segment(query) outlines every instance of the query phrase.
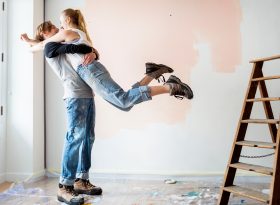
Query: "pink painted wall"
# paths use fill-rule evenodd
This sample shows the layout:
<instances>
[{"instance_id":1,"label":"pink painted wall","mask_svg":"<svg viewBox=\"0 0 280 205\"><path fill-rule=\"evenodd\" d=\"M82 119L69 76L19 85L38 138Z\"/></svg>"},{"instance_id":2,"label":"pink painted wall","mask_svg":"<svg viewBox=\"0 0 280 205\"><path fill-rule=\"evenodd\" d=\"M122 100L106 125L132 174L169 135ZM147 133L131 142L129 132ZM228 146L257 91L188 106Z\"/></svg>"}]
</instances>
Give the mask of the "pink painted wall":
<instances>
[{"instance_id":1,"label":"pink painted wall","mask_svg":"<svg viewBox=\"0 0 280 205\"><path fill-rule=\"evenodd\" d=\"M136 81L141 79L145 71L144 62L151 61L167 64L173 67L177 76L191 84L190 77L195 66L198 62L198 53L194 45L201 43L205 43L209 45L211 53L211 62L215 72L229 73L234 71L241 61L241 35L240 31L241 11L239 1L231 0L224 1L220 0L180 0L172 1L168 0L136 1L122 0L118 1L86 0L82 9L87 19L89 28L94 44L101 54L101 61L108 69L116 81L127 89ZM191 102L186 100L180 101L168 96L155 97L153 101L138 106L129 113L123 113L103 102L98 102L97 109L98 119L97 123L101 125L110 124L110 129L106 129L102 126L96 128L101 137L114 136L120 129L137 129L153 123L161 123L172 124L184 122L192 106ZM200 94L194 90L195 96Z\"/></svg>"},{"instance_id":2,"label":"pink painted wall","mask_svg":"<svg viewBox=\"0 0 280 205\"><path fill-rule=\"evenodd\" d=\"M58 16L62 10L69 7L81 9L85 14L95 46L101 52L101 61L109 70L115 80L126 89L142 78L145 71L144 63L148 61L170 65L175 69L175 74L192 85L196 97L191 101L180 101L172 97L166 96L155 97L153 101L137 105L134 109L127 113L117 110L96 95L96 139L93 149L92 172L113 173L169 174L223 174L225 169L234 136L250 74L251 66L248 62L251 58L267 56L280 53L280 26L279 12L280 6L280 0L267 1L259 0L127 0L59 0L47 0L46 5L46 18L58 24ZM65 107L61 98L63 91L61 84L51 70L47 68L46 72L47 140L47 148L48 170L59 170L61 154L66 127ZM251 129L251 135L261 142L267 135L266 130L257 130ZM271 159L265 159L260 161L268 167ZM279 86L274 86L274 97L279 93ZM263 109L257 109L257 114L263 114Z\"/></svg>"}]
</instances>

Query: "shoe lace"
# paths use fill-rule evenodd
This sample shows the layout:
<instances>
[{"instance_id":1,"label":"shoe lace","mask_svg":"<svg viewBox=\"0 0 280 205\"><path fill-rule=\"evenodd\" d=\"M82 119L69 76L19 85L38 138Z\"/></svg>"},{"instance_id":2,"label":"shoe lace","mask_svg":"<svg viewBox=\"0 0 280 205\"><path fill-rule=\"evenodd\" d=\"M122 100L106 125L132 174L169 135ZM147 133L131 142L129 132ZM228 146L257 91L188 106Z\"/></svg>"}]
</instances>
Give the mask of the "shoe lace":
<instances>
[{"instance_id":1,"label":"shoe lace","mask_svg":"<svg viewBox=\"0 0 280 205\"><path fill-rule=\"evenodd\" d=\"M66 192L71 194L73 196L77 196L79 195L75 192L74 187L75 186L65 186L65 188Z\"/></svg>"},{"instance_id":2,"label":"shoe lace","mask_svg":"<svg viewBox=\"0 0 280 205\"><path fill-rule=\"evenodd\" d=\"M166 81L165 82L165 77L162 75L160 75L157 79L159 84L161 82L165 83Z\"/></svg>"},{"instance_id":3,"label":"shoe lace","mask_svg":"<svg viewBox=\"0 0 280 205\"><path fill-rule=\"evenodd\" d=\"M82 180L83 185L86 187L91 188L93 188L96 187L92 184L91 184L89 180Z\"/></svg>"}]
</instances>

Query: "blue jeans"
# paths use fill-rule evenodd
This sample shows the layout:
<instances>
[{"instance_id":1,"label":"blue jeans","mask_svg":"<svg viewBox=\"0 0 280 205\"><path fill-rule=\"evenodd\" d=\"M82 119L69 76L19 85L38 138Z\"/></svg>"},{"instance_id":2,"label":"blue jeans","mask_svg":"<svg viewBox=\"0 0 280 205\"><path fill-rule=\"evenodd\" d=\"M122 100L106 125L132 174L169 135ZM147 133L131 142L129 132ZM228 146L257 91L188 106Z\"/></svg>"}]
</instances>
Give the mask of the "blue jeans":
<instances>
[{"instance_id":1,"label":"blue jeans","mask_svg":"<svg viewBox=\"0 0 280 205\"><path fill-rule=\"evenodd\" d=\"M136 104L152 99L151 94L150 88L147 86L139 86L139 83L136 83L129 91L125 91L112 79L109 73L105 67L98 61L95 61L87 66L80 65L77 69L77 72L82 79L91 87L94 92L98 94L104 99L119 109L124 111L128 111Z\"/></svg>"},{"instance_id":2,"label":"blue jeans","mask_svg":"<svg viewBox=\"0 0 280 205\"><path fill-rule=\"evenodd\" d=\"M67 112L68 123L67 128L67 132L65 140L63 153L62 160L62 172L60 178L60 183L64 185L73 185L76 178L89 179L89 170L91 166L91 152L95 137L94 131L95 119L95 104L93 98L66 98L65 101Z\"/></svg>"}]
</instances>

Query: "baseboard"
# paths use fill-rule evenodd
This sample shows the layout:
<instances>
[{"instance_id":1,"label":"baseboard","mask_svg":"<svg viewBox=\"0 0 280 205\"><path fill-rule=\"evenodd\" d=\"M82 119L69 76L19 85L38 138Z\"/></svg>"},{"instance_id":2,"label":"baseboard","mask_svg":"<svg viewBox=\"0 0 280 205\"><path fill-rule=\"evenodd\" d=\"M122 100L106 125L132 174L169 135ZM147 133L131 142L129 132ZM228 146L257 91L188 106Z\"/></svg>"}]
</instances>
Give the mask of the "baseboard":
<instances>
[{"instance_id":1,"label":"baseboard","mask_svg":"<svg viewBox=\"0 0 280 205\"><path fill-rule=\"evenodd\" d=\"M11 182L17 182L17 183L21 182L25 182L36 181L40 179L45 176L46 171L45 170L41 170L41 171L34 173L22 173L10 172L6 173L6 181Z\"/></svg>"},{"instance_id":2,"label":"baseboard","mask_svg":"<svg viewBox=\"0 0 280 205\"><path fill-rule=\"evenodd\" d=\"M115 170L109 169L111 170L101 169L91 169L90 172L92 174L104 174L131 175L139 175L158 176L176 176L180 177L189 176L201 177L199 176L206 177L204 176L211 177L215 177L224 176L224 172L198 172L178 171L173 171L149 170ZM263 176L262 174L240 170L237 174L237 176Z\"/></svg>"},{"instance_id":3,"label":"baseboard","mask_svg":"<svg viewBox=\"0 0 280 205\"><path fill-rule=\"evenodd\" d=\"M111 170L101 169L91 169L93 170L89 172L95 174L116 174L135 175L150 175L159 176L157 175L164 176L220 176L224 174L225 173L217 172L197 172L179 171L174 171L150 170L123 170L119 169L117 170L109 169Z\"/></svg>"},{"instance_id":4,"label":"baseboard","mask_svg":"<svg viewBox=\"0 0 280 205\"><path fill-rule=\"evenodd\" d=\"M216 182L218 181L222 182L224 177L224 173L220 172L207 172L201 173L195 172L197 173L189 172L169 172L157 171L151 172L153 171L137 170L104 170L106 169L94 170L92 169L89 174L91 179L95 178L96 179L120 179L143 180L157 180L174 179L178 181L187 181L191 180L210 181ZM240 171L236 176L239 181L248 181L260 183L269 182L270 178L260 174L249 172L244 172ZM60 169L48 169L46 172L46 176L51 177L60 177Z\"/></svg>"},{"instance_id":5,"label":"baseboard","mask_svg":"<svg viewBox=\"0 0 280 205\"><path fill-rule=\"evenodd\" d=\"M157 180L174 179L178 181L200 180L201 181L211 181L215 182L218 181L222 182L224 178L224 173L212 172L199 173L183 172L155 172L157 173L141 171L143 172L137 171L133 171L115 170L115 173L111 170L93 170L95 171L90 171L90 178L94 178L115 179L121 179L144 180ZM260 183L267 182L271 181L270 180L270 178L266 176L257 173L249 172L241 172L236 175L236 178L240 181L248 180L248 181Z\"/></svg>"},{"instance_id":6,"label":"baseboard","mask_svg":"<svg viewBox=\"0 0 280 205\"><path fill-rule=\"evenodd\" d=\"M4 173L0 173L0 183L2 183L6 181L6 174Z\"/></svg>"},{"instance_id":7,"label":"baseboard","mask_svg":"<svg viewBox=\"0 0 280 205\"><path fill-rule=\"evenodd\" d=\"M112 175L116 174L117 175L138 175L157 176L222 176L225 174L221 172L196 172L176 171L170 171L152 170L154 171L148 170L125 170L117 169L119 170L109 169L91 169L90 172L90 174L107 174ZM48 169L47 170L47 174L51 175L58 176L60 175L61 171L60 169L50 168Z\"/></svg>"}]
</instances>

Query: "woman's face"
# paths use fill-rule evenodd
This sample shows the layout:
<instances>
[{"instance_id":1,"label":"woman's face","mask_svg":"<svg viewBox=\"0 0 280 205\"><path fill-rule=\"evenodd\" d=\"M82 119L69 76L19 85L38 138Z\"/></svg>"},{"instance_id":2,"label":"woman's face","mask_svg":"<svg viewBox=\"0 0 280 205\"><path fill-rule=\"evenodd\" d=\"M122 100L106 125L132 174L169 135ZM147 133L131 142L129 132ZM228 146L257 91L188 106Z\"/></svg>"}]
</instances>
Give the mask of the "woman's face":
<instances>
[{"instance_id":1,"label":"woman's face","mask_svg":"<svg viewBox=\"0 0 280 205\"><path fill-rule=\"evenodd\" d=\"M62 29L68 29L69 27L67 21L67 19L64 14L61 14L60 17L60 25Z\"/></svg>"}]
</instances>

